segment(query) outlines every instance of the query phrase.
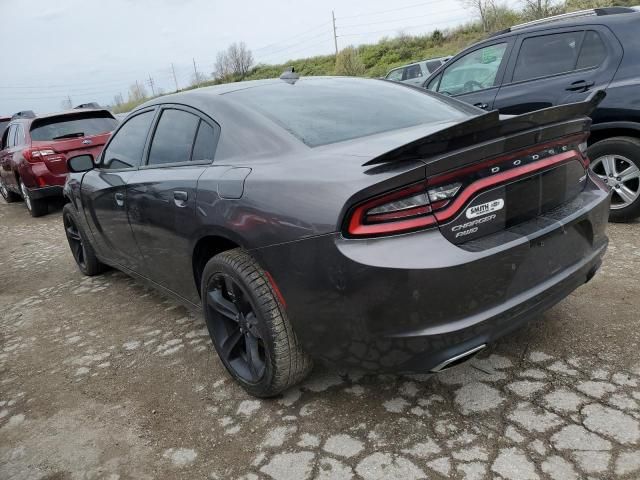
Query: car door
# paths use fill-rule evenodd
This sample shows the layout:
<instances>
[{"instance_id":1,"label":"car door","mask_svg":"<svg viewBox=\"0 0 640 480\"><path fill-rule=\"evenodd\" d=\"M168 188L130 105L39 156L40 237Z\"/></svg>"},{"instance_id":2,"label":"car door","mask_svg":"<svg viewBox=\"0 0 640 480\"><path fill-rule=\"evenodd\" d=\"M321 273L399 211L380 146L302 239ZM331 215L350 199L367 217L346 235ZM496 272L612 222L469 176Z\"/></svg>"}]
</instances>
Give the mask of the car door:
<instances>
[{"instance_id":1,"label":"car door","mask_svg":"<svg viewBox=\"0 0 640 480\"><path fill-rule=\"evenodd\" d=\"M82 180L81 193L86 219L94 240L94 246L101 257L110 262L116 263L126 269L142 274L143 261L139 250L134 239L127 215L126 184L141 164L146 147L151 125L157 111L152 108L140 112L131 117L116 130L99 159L96 168L86 173Z\"/></svg>"},{"instance_id":2,"label":"car door","mask_svg":"<svg viewBox=\"0 0 640 480\"><path fill-rule=\"evenodd\" d=\"M438 73L434 78L428 80L426 87L431 90L454 97L483 109L489 110L493 108L494 101L499 89L514 40L513 38L507 38L484 44L447 63L445 68Z\"/></svg>"},{"instance_id":3,"label":"car door","mask_svg":"<svg viewBox=\"0 0 640 480\"><path fill-rule=\"evenodd\" d=\"M495 107L503 114L520 114L539 109L583 100L594 91L607 88L623 55L620 44L606 27L590 26L585 29L565 29L542 33L521 35L518 39L502 85L496 98Z\"/></svg>"},{"instance_id":4,"label":"car door","mask_svg":"<svg viewBox=\"0 0 640 480\"><path fill-rule=\"evenodd\" d=\"M147 162L128 180L127 191L128 214L134 235L145 261L145 272L150 279L193 303L198 303L199 299L194 280L192 265L192 240L198 227L196 220L196 195L198 178L212 162L219 131L217 124L197 111L183 106L165 105L159 114L150 143Z\"/></svg>"}]
</instances>

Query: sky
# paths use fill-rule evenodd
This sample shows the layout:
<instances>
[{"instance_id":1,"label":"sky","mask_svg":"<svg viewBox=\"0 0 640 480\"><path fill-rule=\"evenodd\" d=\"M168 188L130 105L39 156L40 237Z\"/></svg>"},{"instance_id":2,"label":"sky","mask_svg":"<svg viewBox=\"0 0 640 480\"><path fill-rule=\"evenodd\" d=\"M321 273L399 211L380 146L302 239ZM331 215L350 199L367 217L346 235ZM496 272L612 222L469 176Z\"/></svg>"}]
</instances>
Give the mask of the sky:
<instances>
[{"instance_id":1,"label":"sky","mask_svg":"<svg viewBox=\"0 0 640 480\"><path fill-rule=\"evenodd\" d=\"M194 75L194 59L199 72L211 74L216 54L233 42L244 41L258 63L278 63L294 58L333 53L332 8L335 12L339 48L374 42L385 36L395 36L401 31L414 35L454 26L473 20L473 12L459 0L395 0L343 0L332 3L315 0L224 0L0 0L3 47L0 51L0 115L27 109L42 113L60 110L68 95L74 104L96 101L103 105L113 103L114 96L120 93L126 98L129 87L137 81L151 93L150 78L156 91L174 91L176 80L179 87L188 86ZM172 63L177 76L174 82Z\"/></svg>"}]
</instances>

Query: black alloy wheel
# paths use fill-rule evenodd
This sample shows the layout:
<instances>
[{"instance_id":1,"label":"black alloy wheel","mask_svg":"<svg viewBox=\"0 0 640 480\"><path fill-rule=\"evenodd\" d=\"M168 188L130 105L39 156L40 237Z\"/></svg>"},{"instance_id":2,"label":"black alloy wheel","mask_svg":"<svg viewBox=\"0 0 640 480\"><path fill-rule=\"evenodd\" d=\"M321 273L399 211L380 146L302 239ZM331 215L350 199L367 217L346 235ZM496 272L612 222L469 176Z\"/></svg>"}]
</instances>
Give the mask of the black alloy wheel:
<instances>
[{"instance_id":1,"label":"black alloy wheel","mask_svg":"<svg viewBox=\"0 0 640 480\"><path fill-rule=\"evenodd\" d=\"M202 306L209 334L222 363L232 377L251 395L262 398L274 397L304 379L312 369L312 359L303 351L290 322L283 299L271 278L248 252L239 247L219 253L207 261L201 276Z\"/></svg>"},{"instance_id":2,"label":"black alloy wheel","mask_svg":"<svg viewBox=\"0 0 640 480\"><path fill-rule=\"evenodd\" d=\"M260 331L258 318L246 292L231 276L223 273L219 273L210 278L206 294L207 306L209 316L212 320L213 335L217 350L227 365L232 369L235 374L250 383L257 383L264 377L267 357L262 333Z\"/></svg>"},{"instance_id":3,"label":"black alloy wheel","mask_svg":"<svg viewBox=\"0 0 640 480\"><path fill-rule=\"evenodd\" d=\"M82 271L86 270L86 252L82 237L73 217L69 214L64 214L63 220L66 236L73 256L77 264Z\"/></svg>"}]
</instances>

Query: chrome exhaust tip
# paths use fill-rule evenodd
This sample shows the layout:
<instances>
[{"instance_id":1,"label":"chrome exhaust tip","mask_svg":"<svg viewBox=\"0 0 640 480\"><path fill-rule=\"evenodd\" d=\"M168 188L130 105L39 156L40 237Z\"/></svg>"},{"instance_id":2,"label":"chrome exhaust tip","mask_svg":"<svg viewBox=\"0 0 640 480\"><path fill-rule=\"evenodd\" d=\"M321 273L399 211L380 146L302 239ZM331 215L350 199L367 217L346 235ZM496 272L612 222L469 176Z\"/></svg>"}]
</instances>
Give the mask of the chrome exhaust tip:
<instances>
[{"instance_id":1,"label":"chrome exhaust tip","mask_svg":"<svg viewBox=\"0 0 640 480\"><path fill-rule=\"evenodd\" d=\"M430 370L431 373L438 373L464 362L470 359L487 346L486 344L483 344L448 359L442 362Z\"/></svg>"}]
</instances>

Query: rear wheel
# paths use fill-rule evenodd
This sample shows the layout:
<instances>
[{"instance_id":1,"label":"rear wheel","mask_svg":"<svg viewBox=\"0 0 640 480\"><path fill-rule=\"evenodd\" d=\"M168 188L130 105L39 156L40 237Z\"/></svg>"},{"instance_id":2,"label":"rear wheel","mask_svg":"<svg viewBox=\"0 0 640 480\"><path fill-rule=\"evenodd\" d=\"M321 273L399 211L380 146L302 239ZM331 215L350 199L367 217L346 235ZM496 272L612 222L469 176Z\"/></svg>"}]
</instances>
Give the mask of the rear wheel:
<instances>
[{"instance_id":1,"label":"rear wheel","mask_svg":"<svg viewBox=\"0 0 640 480\"><path fill-rule=\"evenodd\" d=\"M250 394L259 397L270 397L278 394L305 378L311 370L311 360L301 349L283 306L279 301L265 272L247 252L241 249L234 249L217 255L208 262L203 272L201 288L204 314L209 332L220 359L231 375Z\"/></svg>"},{"instance_id":2,"label":"rear wheel","mask_svg":"<svg viewBox=\"0 0 640 480\"><path fill-rule=\"evenodd\" d=\"M20 187L25 204L28 210L32 217L39 217L44 215L48 213L48 205L45 201L40 199L38 200L32 199L28 189L21 179L20 182Z\"/></svg>"},{"instance_id":3,"label":"rear wheel","mask_svg":"<svg viewBox=\"0 0 640 480\"><path fill-rule=\"evenodd\" d=\"M1 177L0 179L0 193L4 199L7 203L12 203L17 201L20 200L20 196L13 192L9 190L2 179Z\"/></svg>"},{"instance_id":4,"label":"rear wheel","mask_svg":"<svg viewBox=\"0 0 640 480\"><path fill-rule=\"evenodd\" d=\"M76 220L75 213L71 204L66 204L63 208L63 224L65 229L65 233L73 256L76 263L81 272L87 276L94 276L104 271L105 267L97 258L93 248Z\"/></svg>"},{"instance_id":5,"label":"rear wheel","mask_svg":"<svg viewBox=\"0 0 640 480\"><path fill-rule=\"evenodd\" d=\"M588 155L591 160L591 168L612 190L611 209L609 219L614 222L628 222L640 216L640 140L632 137L614 137L597 142L589 147Z\"/></svg>"}]
</instances>

